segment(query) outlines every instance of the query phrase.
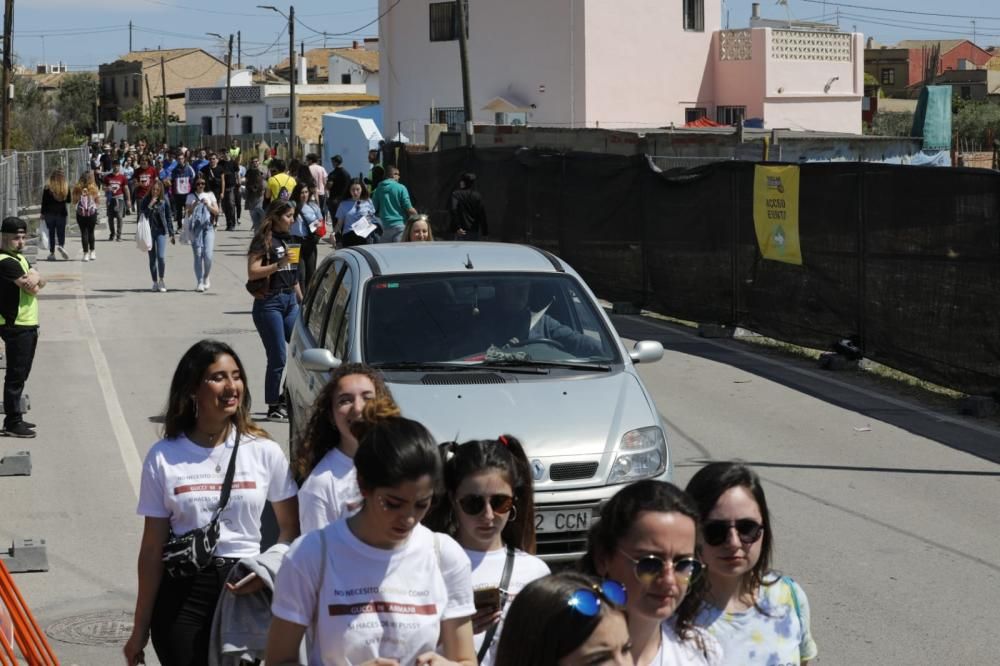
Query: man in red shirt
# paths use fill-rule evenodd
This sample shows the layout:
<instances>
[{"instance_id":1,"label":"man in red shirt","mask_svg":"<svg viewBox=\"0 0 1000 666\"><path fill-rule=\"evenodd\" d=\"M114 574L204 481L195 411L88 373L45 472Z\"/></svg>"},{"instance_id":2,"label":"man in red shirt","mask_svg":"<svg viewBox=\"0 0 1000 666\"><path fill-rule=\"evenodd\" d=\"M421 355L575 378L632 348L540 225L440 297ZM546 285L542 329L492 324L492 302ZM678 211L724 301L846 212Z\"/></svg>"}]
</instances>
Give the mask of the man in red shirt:
<instances>
[{"instance_id":1,"label":"man in red shirt","mask_svg":"<svg viewBox=\"0 0 1000 666\"><path fill-rule=\"evenodd\" d=\"M109 240L115 240L120 241L123 222L123 215L126 207L131 205L128 184L128 180L122 172L120 163L115 161L112 166L112 173L107 176L104 181L107 194L107 208L110 233Z\"/></svg>"},{"instance_id":2,"label":"man in red shirt","mask_svg":"<svg viewBox=\"0 0 1000 666\"><path fill-rule=\"evenodd\" d=\"M148 192L153 182L157 176L157 171L150 165L149 156L143 155L140 159L140 167L135 170L134 177L136 183L134 193L136 202L141 202Z\"/></svg>"}]
</instances>

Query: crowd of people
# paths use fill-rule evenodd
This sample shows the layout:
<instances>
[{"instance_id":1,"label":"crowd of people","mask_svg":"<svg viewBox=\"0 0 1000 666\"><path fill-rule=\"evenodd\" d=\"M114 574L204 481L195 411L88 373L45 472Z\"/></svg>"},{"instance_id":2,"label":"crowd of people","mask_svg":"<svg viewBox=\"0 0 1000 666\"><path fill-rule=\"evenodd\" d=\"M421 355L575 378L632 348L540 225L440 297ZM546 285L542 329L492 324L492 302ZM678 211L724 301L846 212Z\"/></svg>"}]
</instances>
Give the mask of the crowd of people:
<instances>
[{"instance_id":1,"label":"crowd of people","mask_svg":"<svg viewBox=\"0 0 1000 666\"><path fill-rule=\"evenodd\" d=\"M236 663L298 664L566 666L609 664L753 665L804 664L816 657L808 600L800 584L773 569L774 527L759 476L739 462L714 462L698 470L683 490L667 481L645 480L623 486L602 508L581 561L554 573L537 555L532 472L521 441L507 433L493 439L439 443L414 415L404 415L377 369L355 363L339 366L317 397L292 462L251 418L246 371L236 352L224 343L203 339L181 358L170 386L162 440L153 445L143 464L138 513L146 518L140 549L134 630L123 651L127 665L140 664L149 641L163 666ZM261 518L265 500L272 501L280 535L276 544L261 553Z\"/></svg>"}]
</instances>

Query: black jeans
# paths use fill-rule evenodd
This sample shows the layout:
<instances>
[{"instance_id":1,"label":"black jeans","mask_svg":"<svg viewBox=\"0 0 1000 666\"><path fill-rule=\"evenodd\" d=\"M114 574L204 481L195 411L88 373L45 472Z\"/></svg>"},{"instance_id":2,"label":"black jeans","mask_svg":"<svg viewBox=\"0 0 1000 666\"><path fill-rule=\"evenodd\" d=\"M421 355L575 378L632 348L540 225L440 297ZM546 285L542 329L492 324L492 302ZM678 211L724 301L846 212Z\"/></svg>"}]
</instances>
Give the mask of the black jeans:
<instances>
[{"instance_id":1,"label":"black jeans","mask_svg":"<svg viewBox=\"0 0 1000 666\"><path fill-rule=\"evenodd\" d=\"M0 330L0 336L5 344L7 360L3 391L3 400L5 413L4 428L15 425L23 420L20 408L24 387L31 370L38 340L38 328L3 326Z\"/></svg>"},{"instance_id":2,"label":"black jeans","mask_svg":"<svg viewBox=\"0 0 1000 666\"><path fill-rule=\"evenodd\" d=\"M107 210L109 229L109 240L113 240L116 237L120 239L123 225L123 218L125 211L125 202L124 198L114 197L109 203ZM117 230L116 227L116 220L117 222Z\"/></svg>"},{"instance_id":3,"label":"black jeans","mask_svg":"<svg viewBox=\"0 0 1000 666\"><path fill-rule=\"evenodd\" d=\"M175 220L175 229L179 232L186 212L185 208L186 204L187 194L173 194L171 201L172 210Z\"/></svg>"},{"instance_id":4,"label":"black jeans","mask_svg":"<svg viewBox=\"0 0 1000 666\"><path fill-rule=\"evenodd\" d=\"M230 230L234 228L236 224L235 208L233 190L229 188L222 199L221 203L226 222L226 229Z\"/></svg>"},{"instance_id":5,"label":"black jeans","mask_svg":"<svg viewBox=\"0 0 1000 666\"><path fill-rule=\"evenodd\" d=\"M316 269L317 255L318 237L313 234L303 238L295 237L295 240L301 244L300 250L299 269L299 281L302 286L303 294L307 292L310 280Z\"/></svg>"},{"instance_id":6,"label":"black jeans","mask_svg":"<svg viewBox=\"0 0 1000 666\"><path fill-rule=\"evenodd\" d=\"M151 638L156 655L163 666L206 666L209 662L209 646L212 622L219 596L231 568L238 560L234 559L214 558L212 565L194 576L185 578L171 578L165 573L156 597L151 625Z\"/></svg>"},{"instance_id":7,"label":"black jeans","mask_svg":"<svg viewBox=\"0 0 1000 666\"><path fill-rule=\"evenodd\" d=\"M81 233L81 240L84 252L95 250L95 230L97 223L97 215L92 216L78 216L77 220Z\"/></svg>"}]
</instances>

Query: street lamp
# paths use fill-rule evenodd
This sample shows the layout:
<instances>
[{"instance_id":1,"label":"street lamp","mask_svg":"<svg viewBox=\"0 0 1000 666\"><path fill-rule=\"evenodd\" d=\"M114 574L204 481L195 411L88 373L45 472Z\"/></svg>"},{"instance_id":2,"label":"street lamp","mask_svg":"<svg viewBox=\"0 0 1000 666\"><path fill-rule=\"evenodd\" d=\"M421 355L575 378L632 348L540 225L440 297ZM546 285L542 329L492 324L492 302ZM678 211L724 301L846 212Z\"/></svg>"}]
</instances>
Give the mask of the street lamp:
<instances>
[{"instance_id":1,"label":"street lamp","mask_svg":"<svg viewBox=\"0 0 1000 666\"><path fill-rule=\"evenodd\" d=\"M290 73L289 78L290 84L289 113L289 138L290 158L294 157L296 153L296 100L295 96L296 74L296 58L294 44L294 7L290 6L288 16L274 6L268 5L257 5L258 8L272 10L288 20L289 52Z\"/></svg>"}]
</instances>

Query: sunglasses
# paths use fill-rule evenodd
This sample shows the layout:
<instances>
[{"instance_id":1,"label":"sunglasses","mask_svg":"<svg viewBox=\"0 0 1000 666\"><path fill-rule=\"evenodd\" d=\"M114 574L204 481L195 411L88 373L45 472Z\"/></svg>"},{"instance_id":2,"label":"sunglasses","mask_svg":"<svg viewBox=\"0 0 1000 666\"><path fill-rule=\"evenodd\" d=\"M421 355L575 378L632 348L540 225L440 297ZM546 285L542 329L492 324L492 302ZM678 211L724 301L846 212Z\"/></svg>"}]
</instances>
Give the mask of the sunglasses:
<instances>
[{"instance_id":1,"label":"sunglasses","mask_svg":"<svg viewBox=\"0 0 1000 666\"><path fill-rule=\"evenodd\" d=\"M479 495L467 495L457 500L457 502L464 513L471 516L477 516L483 512L488 502L494 514L505 514L511 511L514 505L514 498L509 495L493 495L488 497Z\"/></svg>"},{"instance_id":2,"label":"sunglasses","mask_svg":"<svg viewBox=\"0 0 1000 666\"><path fill-rule=\"evenodd\" d=\"M569 607L587 617L594 617L599 613L602 602L602 598L618 606L626 605L627 595L624 586L614 580L604 580L599 585L595 584L592 588L584 588L573 592L567 602Z\"/></svg>"},{"instance_id":3,"label":"sunglasses","mask_svg":"<svg viewBox=\"0 0 1000 666\"><path fill-rule=\"evenodd\" d=\"M200 182L196 182L195 185L197 187L203 187L205 186L205 182L199 181Z\"/></svg>"},{"instance_id":4,"label":"sunglasses","mask_svg":"<svg viewBox=\"0 0 1000 666\"><path fill-rule=\"evenodd\" d=\"M652 583L655 579L663 575L667 569L672 569L675 577L688 582L698 577L704 569L704 563L692 557L682 557L669 561L654 555L648 555L638 558L633 558L623 551L618 550L624 557L633 563L635 576L638 581L645 585Z\"/></svg>"},{"instance_id":5,"label":"sunglasses","mask_svg":"<svg viewBox=\"0 0 1000 666\"><path fill-rule=\"evenodd\" d=\"M735 529L741 543L745 545L753 544L760 539L763 533L763 525L751 519L740 519L733 521L714 520L705 522L702 528L702 532L705 543L711 546L718 546L724 543L728 538L730 529Z\"/></svg>"}]
</instances>

